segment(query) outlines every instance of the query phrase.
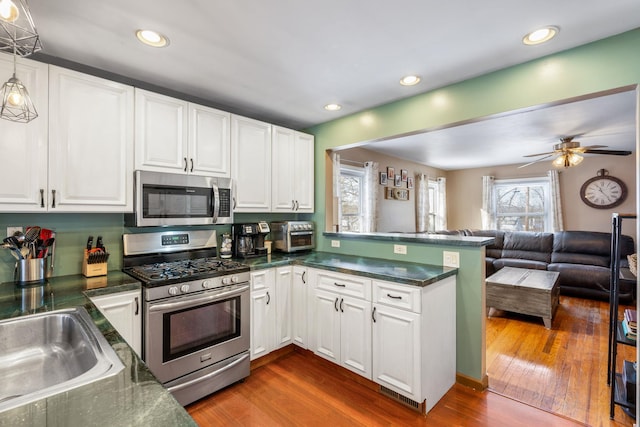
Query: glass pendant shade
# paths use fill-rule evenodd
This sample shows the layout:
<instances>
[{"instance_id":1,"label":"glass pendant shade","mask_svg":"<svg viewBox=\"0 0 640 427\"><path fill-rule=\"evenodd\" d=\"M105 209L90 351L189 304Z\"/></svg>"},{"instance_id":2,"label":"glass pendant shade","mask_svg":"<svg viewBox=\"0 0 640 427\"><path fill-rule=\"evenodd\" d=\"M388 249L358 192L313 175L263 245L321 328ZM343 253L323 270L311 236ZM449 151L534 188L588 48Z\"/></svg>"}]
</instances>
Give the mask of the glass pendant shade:
<instances>
[{"instance_id":1,"label":"glass pendant shade","mask_svg":"<svg viewBox=\"0 0 640 427\"><path fill-rule=\"evenodd\" d=\"M0 0L0 50L4 50L18 55L24 57L43 49L27 4L25 0Z\"/></svg>"},{"instance_id":2,"label":"glass pendant shade","mask_svg":"<svg viewBox=\"0 0 640 427\"><path fill-rule=\"evenodd\" d=\"M26 123L39 116L24 85L14 75L0 88L0 95L2 98L2 103L0 107L0 118L16 122Z\"/></svg>"},{"instance_id":3,"label":"glass pendant shade","mask_svg":"<svg viewBox=\"0 0 640 427\"><path fill-rule=\"evenodd\" d=\"M565 153L558 157L552 162L553 166L558 167L564 167L566 168L580 164L584 158L580 155L576 153Z\"/></svg>"}]
</instances>

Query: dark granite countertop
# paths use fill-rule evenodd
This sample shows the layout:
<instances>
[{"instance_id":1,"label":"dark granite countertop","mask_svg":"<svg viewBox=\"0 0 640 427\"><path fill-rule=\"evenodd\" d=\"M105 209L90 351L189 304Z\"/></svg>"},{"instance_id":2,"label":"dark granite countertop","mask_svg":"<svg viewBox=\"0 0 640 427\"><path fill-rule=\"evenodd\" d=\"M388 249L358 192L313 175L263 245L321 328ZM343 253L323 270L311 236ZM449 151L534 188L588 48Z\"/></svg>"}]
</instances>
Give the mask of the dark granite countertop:
<instances>
[{"instance_id":1,"label":"dark granite countertop","mask_svg":"<svg viewBox=\"0 0 640 427\"><path fill-rule=\"evenodd\" d=\"M125 366L118 374L53 396L0 413L0 426L122 426L126 425L145 426L197 426L185 410L155 378L135 353L87 297L96 295L140 289L140 283L120 271L112 271L106 276L87 279L81 275L55 277L40 285L18 286L11 282L0 284L0 320L46 311L81 306L85 307L99 329L116 352Z\"/></svg>"},{"instance_id":2,"label":"dark granite countertop","mask_svg":"<svg viewBox=\"0 0 640 427\"><path fill-rule=\"evenodd\" d=\"M333 232L323 232L323 236L330 238L343 239L354 239L377 240L413 243L421 243L438 245L457 246L477 247L488 246L496 240L492 237L449 235L443 235L431 233L383 233L379 232L373 233Z\"/></svg>"},{"instance_id":3,"label":"dark granite countertop","mask_svg":"<svg viewBox=\"0 0 640 427\"><path fill-rule=\"evenodd\" d=\"M287 254L275 252L270 255L242 260L254 270L290 265L301 265L368 277L376 279L422 287L456 274L459 269L433 265L416 263L339 254L313 251L299 254Z\"/></svg>"}]
</instances>

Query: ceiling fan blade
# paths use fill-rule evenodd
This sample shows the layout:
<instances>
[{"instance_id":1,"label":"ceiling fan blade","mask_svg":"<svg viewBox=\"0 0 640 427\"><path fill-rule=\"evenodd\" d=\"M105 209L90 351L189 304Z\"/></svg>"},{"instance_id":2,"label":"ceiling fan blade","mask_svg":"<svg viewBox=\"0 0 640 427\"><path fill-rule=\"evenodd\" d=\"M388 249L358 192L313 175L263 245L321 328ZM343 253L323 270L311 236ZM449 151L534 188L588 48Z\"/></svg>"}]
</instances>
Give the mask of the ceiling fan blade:
<instances>
[{"instance_id":1,"label":"ceiling fan blade","mask_svg":"<svg viewBox=\"0 0 640 427\"><path fill-rule=\"evenodd\" d=\"M546 155L547 157L551 155L556 154L556 151L552 151L552 152L541 153L528 155L524 155L523 157L533 157Z\"/></svg>"},{"instance_id":2,"label":"ceiling fan blade","mask_svg":"<svg viewBox=\"0 0 640 427\"><path fill-rule=\"evenodd\" d=\"M616 155L621 156L626 156L632 154L632 152L630 151L618 150L601 150L597 149L595 150L589 149L584 151L585 153L592 154Z\"/></svg>"},{"instance_id":3,"label":"ceiling fan blade","mask_svg":"<svg viewBox=\"0 0 640 427\"><path fill-rule=\"evenodd\" d=\"M546 153L547 155L546 156L533 161L523 165L522 165L517 168L523 168L531 165L542 161L547 159L553 156L556 153ZM528 157L530 156L526 156L524 157Z\"/></svg>"},{"instance_id":4,"label":"ceiling fan blade","mask_svg":"<svg viewBox=\"0 0 640 427\"><path fill-rule=\"evenodd\" d=\"M591 146L587 146L581 147L582 149L587 150L594 149L605 148L608 146L602 145L589 145Z\"/></svg>"}]
</instances>

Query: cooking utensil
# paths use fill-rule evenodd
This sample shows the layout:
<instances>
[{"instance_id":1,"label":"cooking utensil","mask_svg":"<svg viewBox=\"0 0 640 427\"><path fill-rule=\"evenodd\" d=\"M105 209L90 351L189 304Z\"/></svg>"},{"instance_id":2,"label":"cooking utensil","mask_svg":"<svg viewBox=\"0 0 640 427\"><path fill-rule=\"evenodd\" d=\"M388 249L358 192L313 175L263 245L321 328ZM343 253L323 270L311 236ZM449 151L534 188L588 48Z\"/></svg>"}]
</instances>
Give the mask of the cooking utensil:
<instances>
[{"instance_id":1,"label":"cooking utensil","mask_svg":"<svg viewBox=\"0 0 640 427\"><path fill-rule=\"evenodd\" d=\"M40 235L41 227L37 226L28 227L26 231L25 236L24 246L26 246L28 251L27 253L31 258L35 258L37 253L36 252L36 242Z\"/></svg>"}]
</instances>

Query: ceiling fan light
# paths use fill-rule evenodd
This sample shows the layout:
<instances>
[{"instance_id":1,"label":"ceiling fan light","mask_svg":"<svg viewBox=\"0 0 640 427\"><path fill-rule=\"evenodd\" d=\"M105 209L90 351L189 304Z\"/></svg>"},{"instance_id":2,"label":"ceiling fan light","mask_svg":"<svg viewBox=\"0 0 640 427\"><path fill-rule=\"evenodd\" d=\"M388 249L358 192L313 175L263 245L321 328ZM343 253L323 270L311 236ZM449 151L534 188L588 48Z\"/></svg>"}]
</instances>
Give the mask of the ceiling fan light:
<instances>
[{"instance_id":1,"label":"ceiling fan light","mask_svg":"<svg viewBox=\"0 0 640 427\"><path fill-rule=\"evenodd\" d=\"M579 164L584 160L583 156L580 155L576 153L572 153L567 155L569 164L571 166L575 166Z\"/></svg>"},{"instance_id":2,"label":"ceiling fan light","mask_svg":"<svg viewBox=\"0 0 640 427\"><path fill-rule=\"evenodd\" d=\"M566 160L566 155L562 155L553 160L552 164L554 167L568 167L566 166L565 166Z\"/></svg>"}]
</instances>

